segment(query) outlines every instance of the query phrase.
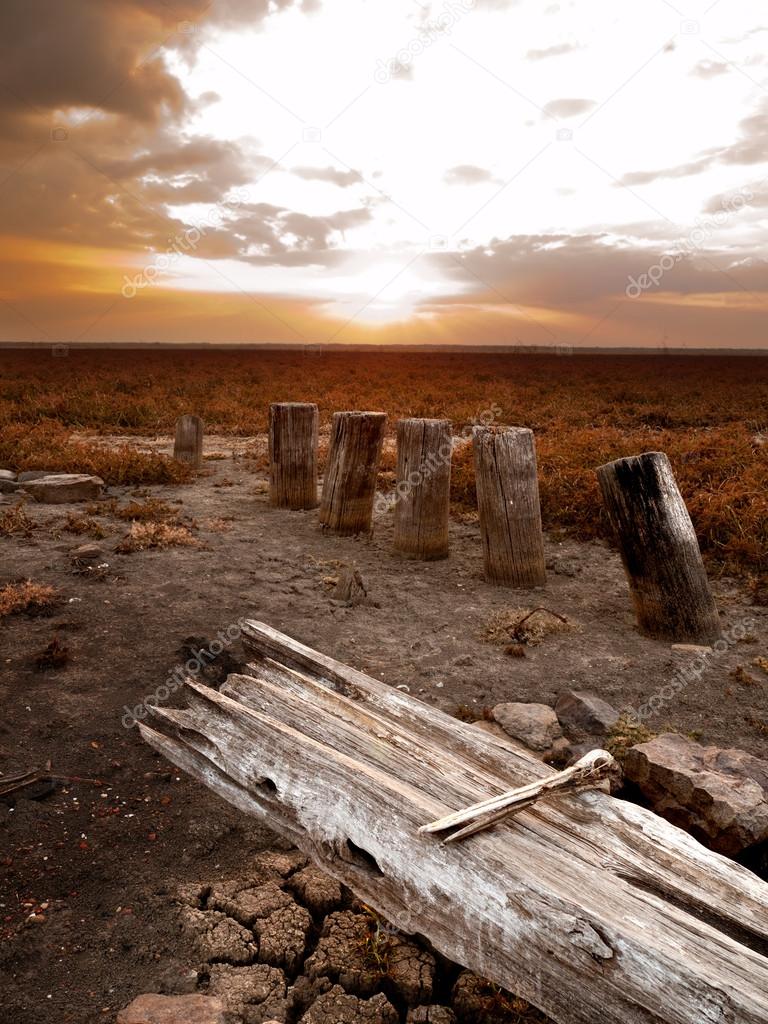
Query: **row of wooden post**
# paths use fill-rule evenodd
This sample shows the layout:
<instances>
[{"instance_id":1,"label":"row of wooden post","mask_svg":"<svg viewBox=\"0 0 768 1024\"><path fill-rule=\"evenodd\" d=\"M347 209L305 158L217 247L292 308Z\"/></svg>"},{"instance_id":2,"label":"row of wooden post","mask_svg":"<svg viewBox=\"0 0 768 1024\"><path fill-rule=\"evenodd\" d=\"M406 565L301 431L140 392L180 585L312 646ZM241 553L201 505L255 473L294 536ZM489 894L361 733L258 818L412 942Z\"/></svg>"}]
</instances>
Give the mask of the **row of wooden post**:
<instances>
[{"instance_id":1,"label":"row of wooden post","mask_svg":"<svg viewBox=\"0 0 768 1024\"><path fill-rule=\"evenodd\" d=\"M666 454L652 452L608 463L597 470L599 486L620 549L638 622L643 632L654 637L708 644L722 635L718 615L711 593L695 532ZM371 531L386 417L382 412L338 412L333 415L327 464L319 502L317 457L319 418L317 405L304 403L277 403L270 406L269 442L270 500L273 506L297 510L318 508L322 527L344 536ZM546 575L534 434L529 428L477 426L472 430L477 496L485 575L489 582L522 589L544 586ZM397 422L397 469L394 496L394 550L405 556L429 561L447 557L452 439L451 422L437 419L404 419ZM186 415L178 421L174 457L199 467L202 453L202 420Z\"/></svg>"}]
</instances>

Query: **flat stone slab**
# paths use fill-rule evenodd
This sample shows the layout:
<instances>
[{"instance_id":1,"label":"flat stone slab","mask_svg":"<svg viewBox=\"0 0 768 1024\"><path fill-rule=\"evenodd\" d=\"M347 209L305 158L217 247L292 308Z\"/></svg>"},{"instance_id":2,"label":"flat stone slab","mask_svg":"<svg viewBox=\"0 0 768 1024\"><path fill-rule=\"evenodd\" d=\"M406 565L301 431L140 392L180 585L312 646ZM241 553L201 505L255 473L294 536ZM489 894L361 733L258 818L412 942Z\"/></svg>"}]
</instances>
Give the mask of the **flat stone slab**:
<instances>
[{"instance_id":1,"label":"flat stone slab","mask_svg":"<svg viewBox=\"0 0 768 1024\"><path fill-rule=\"evenodd\" d=\"M100 477L83 474L51 474L24 483L24 489L38 502L50 504L60 504L91 500L100 497L104 487L104 482Z\"/></svg>"},{"instance_id":2,"label":"flat stone slab","mask_svg":"<svg viewBox=\"0 0 768 1024\"><path fill-rule=\"evenodd\" d=\"M768 838L768 762L737 749L721 749L713 746L705 747L679 734L665 734L629 749L624 765L626 775L652 803L655 811L721 853L733 855Z\"/></svg>"},{"instance_id":3,"label":"flat stone slab","mask_svg":"<svg viewBox=\"0 0 768 1024\"><path fill-rule=\"evenodd\" d=\"M225 1024L226 1020L224 1003L218 998L195 994L176 996L169 996L153 994L145 994L138 997L118 1014L116 1024Z\"/></svg>"},{"instance_id":4,"label":"flat stone slab","mask_svg":"<svg viewBox=\"0 0 768 1024\"><path fill-rule=\"evenodd\" d=\"M24 483L40 479L48 476L55 475L46 470L30 470L21 472L18 476L19 483Z\"/></svg>"}]
</instances>

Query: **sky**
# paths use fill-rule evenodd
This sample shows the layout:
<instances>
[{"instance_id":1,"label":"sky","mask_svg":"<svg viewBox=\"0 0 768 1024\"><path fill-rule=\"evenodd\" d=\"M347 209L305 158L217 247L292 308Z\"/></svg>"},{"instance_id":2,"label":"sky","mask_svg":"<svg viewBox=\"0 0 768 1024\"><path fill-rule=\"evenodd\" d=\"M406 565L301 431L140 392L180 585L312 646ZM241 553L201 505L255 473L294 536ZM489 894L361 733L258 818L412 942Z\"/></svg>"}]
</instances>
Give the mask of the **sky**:
<instances>
[{"instance_id":1,"label":"sky","mask_svg":"<svg viewBox=\"0 0 768 1024\"><path fill-rule=\"evenodd\" d=\"M759 0L574 0L439 0L4 0L0 7L0 341L42 344L191 343L534 345L569 351L585 347L758 348L766 346L768 187L768 14Z\"/></svg>"}]
</instances>

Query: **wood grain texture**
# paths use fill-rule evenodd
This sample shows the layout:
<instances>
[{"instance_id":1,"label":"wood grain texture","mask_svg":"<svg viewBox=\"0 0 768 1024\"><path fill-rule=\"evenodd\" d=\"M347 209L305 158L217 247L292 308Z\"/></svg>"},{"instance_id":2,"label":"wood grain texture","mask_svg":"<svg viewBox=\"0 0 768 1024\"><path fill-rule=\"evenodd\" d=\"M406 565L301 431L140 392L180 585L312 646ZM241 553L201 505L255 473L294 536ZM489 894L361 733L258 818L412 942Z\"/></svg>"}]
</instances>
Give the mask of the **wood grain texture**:
<instances>
[{"instance_id":1,"label":"wood grain texture","mask_svg":"<svg viewBox=\"0 0 768 1024\"><path fill-rule=\"evenodd\" d=\"M189 680L186 711L155 709L153 726L139 726L147 742L245 812L255 814L315 858L318 863L403 931L425 935L441 953L533 1002L559 1024L766 1024L768 1013L768 887L745 868L711 852L652 812L599 792L571 795L525 811L508 822L450 847L418 830L421 825L475 802L550 774L545 765L486 734L256 622L247 622L242 637L255 659L245 674L230 676L221 693Z\"/></svg>"},{"instance_id":2,"label":"wood grain texture","mask_svg":"<svg viewBox=\"0 0 768 1024\"><path fill-rule=\"evenodd\" d=\"M370 532L371 528L377 476L386 420L386 413L353 411L333 413L328 461L324 476L319 516L322 525L333 532L344 535Z\"/></svg>"},{"instance_id":3,"label":"wood grain texture","mask_svg":"<svg viewBox=\"0 0 768 1024\"><path fill-rule=\"evenodd\" d=\"M445 420L413 418L397 421L397 461L394 527L394 550L401 554L418 560L433 560L447 557L449 549L449 518L452 434L450 421Z\"/></svg>"},{"instance_id":4,"label":"wood grain texture","mask_svg":"<svg viewBox=\"0 0 768 1024\"><path fill-rule=\"evenodd\" d=\"M620 551L638 624L643 632L652 637L680 642L711 643L721 636L720 620L710 589L697 538L687 508L678 488L668 456L660 452L650 452L605 464L597 470L599 485Z\"/></svg>"},{"instance_id":5,"label":"wood grain texture","mask_svg":"<svg viewBox=\"0 0 768 1024\"><path fill-rule=\"evenodd\" d=\"M478 508L486 579L490 582L517 588L531 588L545 585L546 577L534 436L530 429L515 427L478 427L472 429Z\"/></svg>"},{"instance_id":6,"label":"wood grain texture","mask_svg":"<svg viewBox=\"0 0 768 1024\"><path fill-rule=\"evenodd\" d=\"M201 418L193 415L183 415L177 419L175 432L174 451L174 459L192 466L198 470L202 465L202 450L204 426Z\"/></svg>"},{"instance_id":7,"label":"wood grain texture","mask_svg":"<svg viewBox=\"0 0 768 1024\"><path fill-rule=\"evenodd\" d=\"M318 503L318 481L317 458L319 417L317 405L305 403L272 403L270 407L269 440L270 484L270 502L273 506L297 510L317 508Z\"/></svg>"}]
</instances>

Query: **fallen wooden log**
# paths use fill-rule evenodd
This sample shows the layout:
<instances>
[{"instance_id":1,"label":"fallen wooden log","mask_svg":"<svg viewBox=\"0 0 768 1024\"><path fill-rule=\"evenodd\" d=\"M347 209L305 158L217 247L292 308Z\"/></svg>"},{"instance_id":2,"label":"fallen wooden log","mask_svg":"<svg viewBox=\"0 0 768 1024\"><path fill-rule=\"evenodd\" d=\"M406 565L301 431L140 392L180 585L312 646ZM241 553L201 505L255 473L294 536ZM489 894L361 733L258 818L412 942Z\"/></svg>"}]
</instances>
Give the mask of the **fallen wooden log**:
<instances>
[{"instance_id":1,"label":"fallen wooden log","mask_svg":"<svg viewBox=\"0 0 768 1024\"><path fill-rule=\"evenodd\" d=\"M141 734L152 746L242 810L262 818L403 931L425 935L442 954L526 998L560 1024L764 1024L768 1017L768 887L748 870L706 849L691 837L649 811L597 791L563 796L534 806L461 843L450 845L418 830L427 822L552 774L546 766L479 729L444 714L397 690L312 650L259 622L245 623L243 640L257 658L244 674L230 676L220 693L189 679L185 687L187 710L153 709L153 728L140 723Z\"/></svg>"}]
</instances>

